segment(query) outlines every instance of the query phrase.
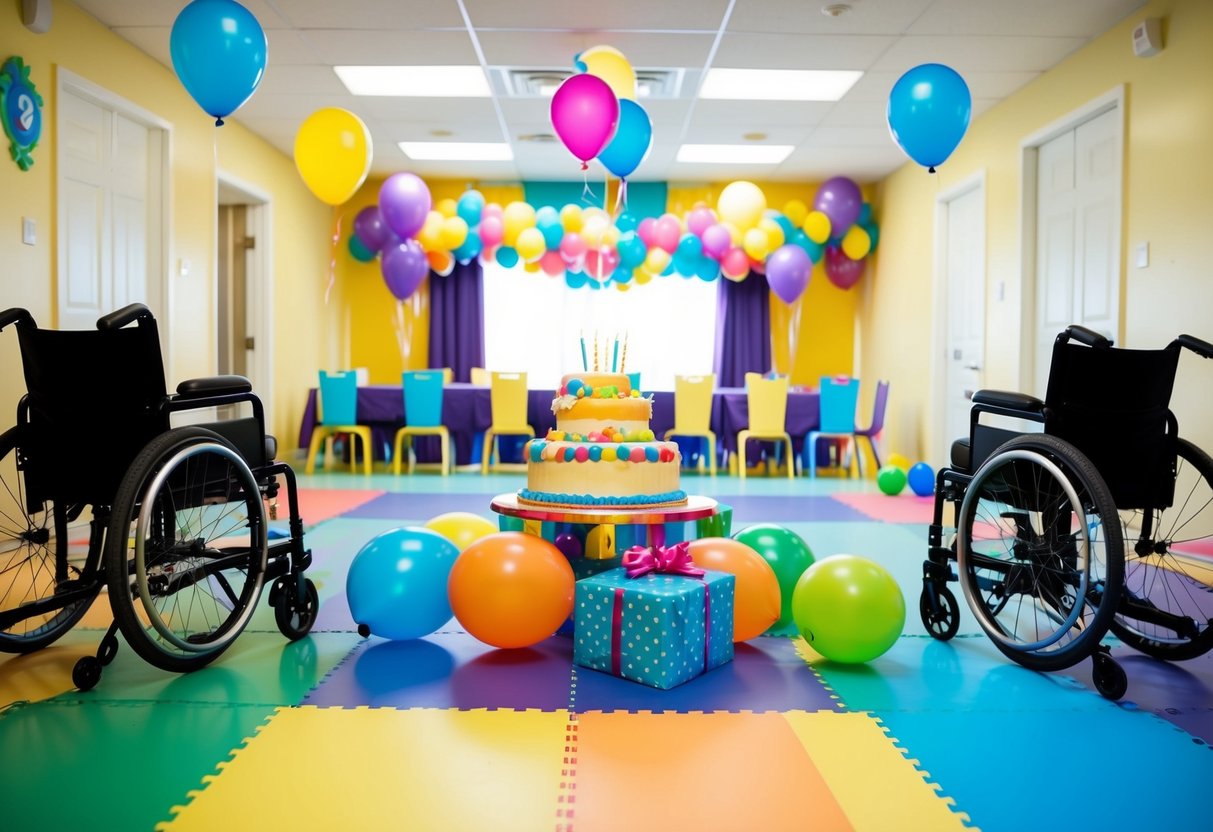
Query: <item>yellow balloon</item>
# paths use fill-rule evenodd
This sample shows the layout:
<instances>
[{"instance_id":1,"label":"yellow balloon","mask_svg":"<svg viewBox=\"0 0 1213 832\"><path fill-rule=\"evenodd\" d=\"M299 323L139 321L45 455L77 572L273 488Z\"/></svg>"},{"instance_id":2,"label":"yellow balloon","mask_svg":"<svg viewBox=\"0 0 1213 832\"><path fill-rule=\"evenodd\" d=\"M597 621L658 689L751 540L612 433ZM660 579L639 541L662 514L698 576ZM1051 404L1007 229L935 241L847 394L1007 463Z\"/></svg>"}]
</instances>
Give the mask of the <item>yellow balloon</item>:
<instances>
[{"instance_id":1,"label":"yellow balloon","mask_svg":"<svg viewBox=\"0 0 1213 832\"><path fill-rule=\"evenodd\" d=\"M528 273L536 274L541 272L541 266L537 259L536 261L524 263L524 270Z\"/></svg>"},{"instance_id":2,"label":"yellow balloon","mask_svg":"<svg viewBox=\"0 0 1213 832\"><path fill-rule=\"evenodd\" d=\"M759 261L764 260L771 250L767 232L762 229L755 227L746 232L743 239L743 249L750 258Z\"/></svg>"},{"instance_id":3,"label":"yellow balloon","mask_svg":"<svg viewBox=\"0 0 1213 832\"><path fill-rule=\"evenodd\" d=\"M416 238L424 250L429 251L443 250L442 240L444 223L444 217L436 210L431 210L428 214L421 230L417 233Z\"/></svg>"},{"instance_id":4,"label":"yellow balloon","mask_svg":"<svg viewBox=\"0 0 1213 832\"><path fill-rule=\"evenodd\" d=\"M584 66L584 71L600 78L607 83L619 99L636 99L636 75L627 58L616 48L604 44L585 50L574 59L578 69Z\"/></svg>"},{"instance_id":5,"label":"yellow balloon","mask_svg":"<svg viewBox=\"0 0 1213 832\"><path fill-rule=\"evenodd\" d=\"M789 219L794 226L798 227L802 225L808 212L808 207L802 200L794 199L786 203L783 210L784 215Z\"/></svg>"},{"instance_id":6,"label":"yellow balloon","mask_svg":"<svg viewBox=\"0 0 1213 832\"><path fill-rule=\"evenodd\" d=\"M765 217L760 222L758 227L767 233L768 240L768 246L770 251L774 251L783 245L786 241L783 228L773 218Z\"/></svg>"},{"instance_id":7,"label":"yellow balloon","mask_svg":"<svg viewBox=\"0 0 1213 832\"><path fill-rule=\"evenodd\" d=\"M498 529L494 523L478 515L468 512L449 512L435 517L426 523L424 527L436 532L451 541L461 551L477 540L488 535L497 533Z\"/></svg>"},{"instance_id":8,"label":"yellow balloon","mask_svg":"<svg viewBox=\"0 0 1213 832\"><path fill-rule=\"evenodd\" d=\"M841 247L846 256L853 260L861 260L869 253L871 246L871 238L867 231L858 225L854 225L847 231L842 240Z\"/></svg>"},{"instance_id":9,"label":"yellow balloon","mask_svg":"<svg viewBox=\"0 0 1213 832\"><path fill-rule=\"evenodd\" d=\"M609 223L602 233L599 245L604 247L613 248L617 247L621 233L618 228Z\"/></svg>"},{"instance_id":10,"label":"yellow balloon","mask_svg":"<svg viewBox=\"0 0 1213 832\"><path fill-rule=\"evenodd\" d=\"M638 266L633 271L633 279L636 284L641 285L645 285L653 279L653 275L647 271L643 266Z\"/></svg>"},{"instance_id":11,"label":"yellow balloon","mask_svg":"<svg viewBox=\"0 0 1213 832\"><path fill-rule=\"evenodd\" d=\"M440 239L441 248L448 250L456 249L463 244L467 237L469 228L466 221L459 216L451 216L442 220Z\"/></svg>"},{"instance_id":12,"label":"yellow balloon","mask_svg":"<svg viewBox=\"0 0 1213 832\"><path fill-rule=\"evenodd\" d=\"M340 108L331 107L318 110L305 119L295 137L294 156L296 166L305 184L316 197L327 204L335 206L346 202L354 195L365 180L370 169L372 157L372 140L366 125L355 114Z\"/></svg>"},{"instance_id":13,"label":"yellow balloon","mask_svg":"<svg viewBox=\"0 0 1213 832\"><path fill-rule=\"evenodd\" d=\"M563 228L565 232L574 233L578 232L581 228L583 223L583 213L581 207L575 204L567 204L560 210L560 215Z\"/></svg>"},{"instance_id":14,"label":"yellow balloon","mask_svg":"<svg viewBox=\"0 0 1213 832\"><path fill-rule=\"evenodd\" d=\"M609 221L603 216L594 214L586 216L590 212L583 212L585 220L581 227L580 235L590 248L597 248L604 244L603 239L609 226Z\"/></svg>"},{"instance_id":15,"label":"yellow balloon","mask_svg":"<svg viewBox=\"0 0 1213 832\"><path fill-rule=\"evenodd\" d=\"M762 218L766 207L765 193L756 185L748 181L740 180L731 183L725 187L718 198L717 213L722 220L731 223L743 232L755 227Z\"/></svg>"},{"instance_id":16,"label":"yellow balloon","mask_svg":"<svg viewBox=\"0 0 1213 832\"><path fill-rule=\"evenodd\" d=\"M615 282L615 288L621 292L625 292L631 290L631 283L623 283Z\"/></svg>"},{"instance_id":17,"label":"yellow balloon","mask_svg":"<svg viewBox=\"0 0 1213 832\"><path fill-rule=\"evenodd\" d=\"M457 204L455 200L451 198L445 198L438 201L435 207L442 216L448 218L455 217L457 212Z\"/></svg>"},{"instance_id":18,"label":"yellow balloon","mask_svg":"<svg viewBox=\"0 0 1213 832\"><path fill-rule=\"evenodd\" d=\"M911 463L909 459L900 453L893 453L888 457L887 464L894 466L906 471L911 467Z\"/></svg>"},{"instance_id":19,"label":"yellow balloon","mask_svg":"<svg viewBox=\"0 0 1213 832\"><path fill-rule=\"evenodd\" d=\"M643 265L645 269L654 275L660 274L668 267L672 259L672 255L663 249L654 247L648 251Z\"/></svg>"},{"instance_id":20,"label":"yellow balloon","mask_svg":"<svg viewBox=\"0 0 1213 832\"><path fill-rule=\"evenodd\" d=\"M831 226L830 219L823 213L819 211L811 211L806 216L802 228L809 239L818 244L823 244L830 238Z\"/></svg>"},{"instance_id":21,"label":"yellow balloon","mask_svg":"<svg viewBox=\"0 0 1213 832\"><path fill-rule=\"evenodd\" d=\"M546 251L544 236L538 228L530 227L522 230L517 237L515 248L519 256L528 264L539 260Z\"/></svg>"},{"instance_id":22,"label":"yellow balloon","mask_svg":"<svg viewBox=\"0 0 1213 832\"><path fill-rule=\"evenodd\" d=\"M535 209L527 203L516 201L507 205L503 213L503 228L504 232L503 245L508 246L514 246L520 233L525 229L535 225Z\"/></svg>"}]
</instances>

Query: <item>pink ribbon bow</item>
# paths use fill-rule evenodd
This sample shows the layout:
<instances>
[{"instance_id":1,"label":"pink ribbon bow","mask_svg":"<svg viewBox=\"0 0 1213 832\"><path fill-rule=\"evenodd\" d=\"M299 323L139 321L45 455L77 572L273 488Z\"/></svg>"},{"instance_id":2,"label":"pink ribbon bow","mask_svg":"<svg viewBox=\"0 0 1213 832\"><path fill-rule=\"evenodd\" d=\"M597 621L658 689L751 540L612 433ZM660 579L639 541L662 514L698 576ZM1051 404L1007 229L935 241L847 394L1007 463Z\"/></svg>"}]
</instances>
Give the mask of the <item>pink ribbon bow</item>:
<instances>
[{"instance_id":1,"label":"pink ribbon bow","mask_svg":"<svg viewBox=\"0 0 1213 832\"><path fill-rule=\"evenodd\" d=\"M636 578L653 572L665 574L682 575L692 577L703 577L705 571L694 566L689 550L689 542L681 542L669 547L655 546L651 547L633 546L624 553L622 564L627 571L627 578Z\"/></svg>"}]
</instances>

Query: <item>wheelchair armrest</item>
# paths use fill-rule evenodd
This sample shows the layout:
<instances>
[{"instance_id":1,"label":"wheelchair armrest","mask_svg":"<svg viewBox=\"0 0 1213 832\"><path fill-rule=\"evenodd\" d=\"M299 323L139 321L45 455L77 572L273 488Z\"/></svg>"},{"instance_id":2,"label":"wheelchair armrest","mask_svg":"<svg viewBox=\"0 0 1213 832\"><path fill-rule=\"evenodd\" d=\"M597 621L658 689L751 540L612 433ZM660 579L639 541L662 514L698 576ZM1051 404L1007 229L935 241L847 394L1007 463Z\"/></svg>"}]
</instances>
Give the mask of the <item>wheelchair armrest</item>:
<instances>
[{"instance_id":1,"label":"wheelchair armrest","mask_svg":"<svg viewBox=\"0 0 1213 832\"><path fill-rule=\"evenodd\" d=\"M141 303L133 303L99 318L96 325L98 330L107 330L121 328L132 322L143 319L154 320L152 313L147 306Z\"/></svg>"},{"instance_id":2,"label":"wheelchair armrest","mask_svg":"<svg viewBox=\"0 0 1213 832\"><path fill-rule=\"evenodd\" d=\"M246 377L235 375L218 376L192 379L181 382L177 388L178 398L186 399L252 392L252 384Z\"/></svg>"},{"instance_id":3,"label":"wheelchair armrest","mask_svg":"<svg viewBox=\"0 0 1213 832\"><path fill-rule=\"evenodd\" d=\"M1091 347L1111 347L1113 343L1110 339L1091 329L1076 324L1068 326L1059 338L1063 337L1069 340L1073 340Z\"/></svg>"},{"instance_id":4,"label":"wheelchair armrest","mask_svg":"<svg viewBox=\"0 0 1213 832\"><path fill-rule=\"evenodd\" d=\"M973 394L972 401L974 405L984 405L1001 410L1035 414L1043 413L1044 407L1044 401L1030 395L1016 392L993 390L979 390Z\"/></svg>"},{"instance_id":5,"label":"wheelchair armrest","mask_svg":"<svg viewBox=\"0 0 1213 832\"><path fill-rule=\"evenodd\" d=\"M1176 340L1180 345L1196 353L1205 359L1213 357L1213 344L1193 336L1184 334L1179 336Z\"/></svg>"},{"instance_id":6,"label":"wheelchair armrest","mask_svg":"<svg viewBox=\"0 0 1213 832\"><path fill-rule=\"evenodd\" d=\"M36 325L32 316L28 311L22 308L10 308L0 312L0 331L13 324L16 324L23 327L35 327Z\"/></svg>"}]
</instances>

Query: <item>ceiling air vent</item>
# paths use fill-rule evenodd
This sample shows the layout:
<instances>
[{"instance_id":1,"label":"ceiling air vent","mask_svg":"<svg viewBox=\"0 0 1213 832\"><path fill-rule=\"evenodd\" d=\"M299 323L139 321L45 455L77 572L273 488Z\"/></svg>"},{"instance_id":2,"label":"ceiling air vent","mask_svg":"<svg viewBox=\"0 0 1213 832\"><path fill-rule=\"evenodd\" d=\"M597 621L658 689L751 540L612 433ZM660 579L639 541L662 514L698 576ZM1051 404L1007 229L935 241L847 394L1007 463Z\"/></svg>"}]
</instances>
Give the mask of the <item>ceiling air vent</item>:
<instances>
[{"instance_id":1,"label":"ceiling air vent","mask_svg":"<svg viewBox=\"0 0 1213 832\"><path fill-rule=\"evenodd\" d=\"M571 70L557 69L535 69L501 68L494 75L494 85L499 95L511 98L550 98L563 81L574 74ZM683 69L637 69L637 98L641 100L650 99L674 99L680 97L683 75Z\"/></svg>"}]
</instances>

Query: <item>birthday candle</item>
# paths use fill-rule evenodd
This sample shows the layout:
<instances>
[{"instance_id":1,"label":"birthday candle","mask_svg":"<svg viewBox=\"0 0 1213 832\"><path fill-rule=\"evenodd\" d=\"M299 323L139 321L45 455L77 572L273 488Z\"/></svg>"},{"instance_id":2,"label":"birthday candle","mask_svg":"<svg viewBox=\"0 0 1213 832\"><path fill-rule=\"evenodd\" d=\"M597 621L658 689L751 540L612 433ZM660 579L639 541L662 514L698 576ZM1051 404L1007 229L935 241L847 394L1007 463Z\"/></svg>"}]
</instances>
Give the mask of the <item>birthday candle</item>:
<instances>
[{"instance_id":1,"label":"birthday candle","mask_svg":"<svg viewBox=\"0 0 1213 832\"><path fill-rule=\"evenodd\" d=\"M625 372L626 362L626 355L628 335L629 334L625 333L623 350L621 360L619 372Z\"/></svg>"},{"instance_id":2,"label":"birthday candle","mask_svg":"<svg viewBox=\"0 0 1213 832\"><path fill-rule=\"evenodd\" d=\"M582 331L580 335L580 342L581 354L583 365L583 371L587 371L589 369L586 356L586 350L584 338L584 332Z\"/></svg>"},{"instance_id":3,"label":"birthday candle","mask_svg":"<svg viewBox=\"0 0 1213 832\"><path fill-rule=\"evenodd\" d=\"M598 343L597 331L595 331L594 340L594 364L593 369L596 373L599 370Z\"/></svg>"},{"instance_id":4,"label":"birthday candle","mask_svg":"<svg viewBox=\"0 0 1213 832\"><path fill-rule=\"evenodd\" d=\"M612 364L612 372L616 372L618 363L619 353L619 342L618 335L616 335L614 342Z\"/></svg>"}]
</instances>

